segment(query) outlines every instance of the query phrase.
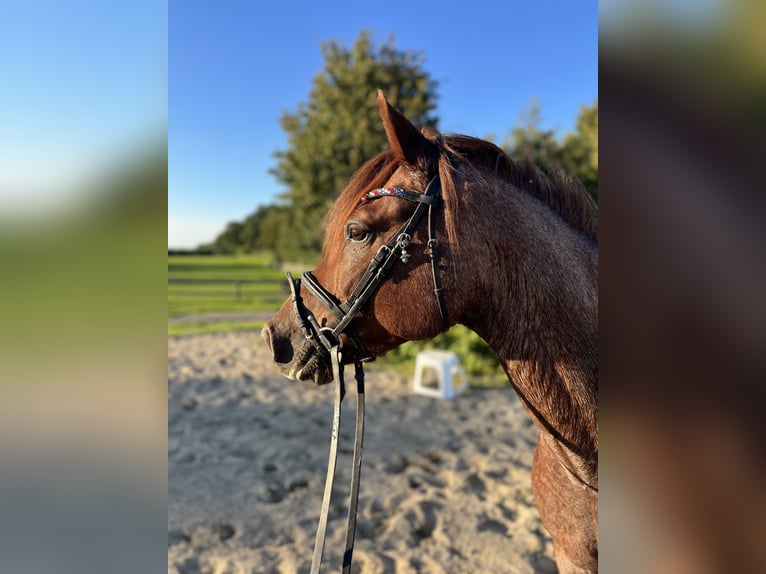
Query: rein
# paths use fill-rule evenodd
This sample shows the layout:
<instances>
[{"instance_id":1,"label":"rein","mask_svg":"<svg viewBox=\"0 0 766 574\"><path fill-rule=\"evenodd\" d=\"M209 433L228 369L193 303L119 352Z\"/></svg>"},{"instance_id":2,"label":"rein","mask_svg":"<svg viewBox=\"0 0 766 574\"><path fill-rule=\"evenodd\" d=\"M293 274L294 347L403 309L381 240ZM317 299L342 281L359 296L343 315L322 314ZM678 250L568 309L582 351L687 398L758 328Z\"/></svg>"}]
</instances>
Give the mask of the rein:
<instances>
[{"instance_id":1,"label":"rein","mask_svg":"<svg viewBox=\"0 0 766 574\"><path fill-rule=\"evenodd\" d=\"M321 359L331 368L336 384L332 430L327 474L311 566L311 574L319 574L325 542L328 517L336 466L342 401L345 395L341 334L346 334L356 349L355 376L357 387L356 421L345 547L342 570L344 574L350 573L355 534L361 467L365 409L364 377L363 363L373 359L364 346L351 323L384 281L397 259L406 264L409 260L407 248L416 229L428 211L428 248L436 297L443 329L450 327L438 267L438 243L434 234L433 208L441 201L441 188L439 179L436 175L428 184L423 194L396 188L372 190L361 198L360 203L388 196L400 198L417 204L415 211L406 223L385 244L380 247L349 297L342 303L318 282L312 273L307 271L297 281L287 272L294 314L308 344L301 352L301 359L307 360L303 368ZM333 328L320 326L304 305L300 292L301 280L306 287L330 312L339 323Z\"/></svg>"}]
</instances>

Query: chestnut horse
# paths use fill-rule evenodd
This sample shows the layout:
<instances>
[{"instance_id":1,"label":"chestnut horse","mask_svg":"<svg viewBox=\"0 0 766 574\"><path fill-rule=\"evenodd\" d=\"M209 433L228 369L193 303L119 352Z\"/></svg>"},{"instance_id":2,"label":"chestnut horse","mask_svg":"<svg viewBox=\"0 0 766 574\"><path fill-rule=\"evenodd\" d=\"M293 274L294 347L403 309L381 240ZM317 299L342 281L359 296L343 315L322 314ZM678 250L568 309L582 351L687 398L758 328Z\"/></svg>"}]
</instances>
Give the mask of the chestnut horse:
<instances>
[{"instance_id":1,"label":"chestnut horse","mask_svg":"<svg viewBox=\"0 0 766 574\"><path fill-rule=\"evenodd\" d=\"M352 178L328 215L323 257L312 276L339 301L347 300L381 246L389 243L419 206L411 192L422 194L436 175L441 185L441 201L435 206L433 222L420 221L407 246L408 257L393 263L386 278L350 323L355 344L360 341L372 356L379 356L406 341L431 338L456 322L473 329L492 347L539 432L532 470L532 485L542 522L552 537L559 572L597 572L598 422L597 210L581 184L553 172L544 172L528 162L515 162L492 143L461 135L442 135L428 127L419 131L378 93L378 103L390 148L366 162ZM324 384L333 380L329 362L316 359L321 350L310 346L288 300L262 331L278 369L283 375ZM320 327L333 327L339 320L303 285L300 295ZM342 360L346 363L360 361L359 345L345 344ZM435 274L429 256L429 226L439 244ZM439 276L442 297L434 296L434 274ZM384 189L409 193L409 202Z\"/></svg>"}]
</instances>

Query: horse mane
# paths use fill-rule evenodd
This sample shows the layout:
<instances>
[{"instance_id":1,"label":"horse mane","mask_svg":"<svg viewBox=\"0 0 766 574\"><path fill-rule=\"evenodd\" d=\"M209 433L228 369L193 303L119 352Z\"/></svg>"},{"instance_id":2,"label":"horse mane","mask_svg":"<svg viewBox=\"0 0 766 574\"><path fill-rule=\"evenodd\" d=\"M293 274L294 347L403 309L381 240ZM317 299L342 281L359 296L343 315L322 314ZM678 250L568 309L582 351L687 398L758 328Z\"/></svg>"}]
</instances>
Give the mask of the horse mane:
<instances>
[{"instance_id":1,"label":"horse mane","mask_svg":"<svg viewBox=\"0 0 766 574\"><path fill-rule=\"evenodd\" d=\"M461 135L439 135L429 130L429 137L441 150L438 162L438 168L445 195L448 235L453 238L456 228L457 198L447 190L455 190L456 162L466 163L472 167L478 177L495 176L535 198L547 206L563 220L590 240L597 242L598 218L596 204L579 181L557 170L549 169L544 170L529 160L515 161L496 145L474 137ZM400 165L400 161L390 149L371 158L354 174L343 192L338 197L327 218L327 231L345 222L357 206L362 193L371 189L382 187ZM325 249L337 242L325 241Z\"/></svg>"},{"instance_id":2,"label":"horse mane","mask_svg":"<svg viewBox=\"0 0 766 574\"><path fill-rule=\"evenodd\" d=\"M444 135L436 139L447 153L442 153L440 160L440 175L443 182L454 189L454 181L450 181L454 171L450 158L450 154L471 165L479 176L489 175L497 177L537 199L549 208L573 228L581 233L590 240L597 242L598 224L598 216L596 204L580 181L563 173L559 170L542 168L529 160L515 161L496 145L474 137L459 135Z\"/></svg>"}]
</instances>

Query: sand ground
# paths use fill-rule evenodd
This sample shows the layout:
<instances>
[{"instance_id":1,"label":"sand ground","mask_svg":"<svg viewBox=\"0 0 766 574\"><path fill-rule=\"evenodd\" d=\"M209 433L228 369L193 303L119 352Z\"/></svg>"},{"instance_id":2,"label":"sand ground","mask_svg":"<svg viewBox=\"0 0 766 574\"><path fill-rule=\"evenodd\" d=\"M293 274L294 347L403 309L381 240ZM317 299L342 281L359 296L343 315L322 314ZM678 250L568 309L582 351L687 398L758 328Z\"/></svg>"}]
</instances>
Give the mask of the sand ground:
<instances>
[{"instance_id":1,"label":"sand ground","mask_svg":"<svg viewBox=\"0 0 766 574\"><path fill-rule=\"evenodd\" d=\"M324 483L331 426L333 388L289 381L276 373L257 332L171 337L168 342L168 459L169 463L168 570L175 573L308 573ZM367 414L354 573L554 573L551 543L534 506L529 474L537 432L511 389L470 389L450 402L414 395L409 378L370 367L367 377ZM346 501L354 430L354 391L344 401L340 451L323 571L338 571L345 532Z\"/></svg>"}]
</instances>

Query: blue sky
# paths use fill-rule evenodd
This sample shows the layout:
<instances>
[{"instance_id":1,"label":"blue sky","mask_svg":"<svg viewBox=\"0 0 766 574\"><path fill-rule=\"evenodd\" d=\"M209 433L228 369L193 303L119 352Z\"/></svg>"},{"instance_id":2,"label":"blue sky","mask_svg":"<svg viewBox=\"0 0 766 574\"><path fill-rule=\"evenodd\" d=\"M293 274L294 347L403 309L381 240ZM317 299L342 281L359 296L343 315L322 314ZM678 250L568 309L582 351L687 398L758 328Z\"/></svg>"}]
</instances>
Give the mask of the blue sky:
<instances>
[{"instance_id":1,"label":"blue sky","mask_svg":"<svg viewBox=\"0 0 766 574\"><path fill-rule=\"evenodd\" d=\"M273 151L286 148L286 139L278 124L282 111L294 111L298 103L307 99L313 76L322 69L320 43L332 39L351 45L362 28L371 31L376 42L382 42L393 32L398 48L422 50L426 55L425 67L439 83L438 114L442 131L503 138L534 97L540 102L544 125L563 132L572 128L581 104L592 104L597 97L597 3L537 0L460 3L423 1L353 2L280 2L173 0L169 2L169 247L191 247L214 238L228 221L242 219L259 205L271 202L283 189L267 171L274 166ZM370 94L370 106L375 106L374 93Z\"/></svg>"}]
</instances>

